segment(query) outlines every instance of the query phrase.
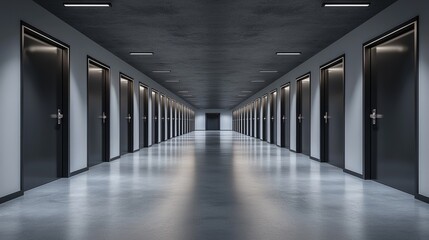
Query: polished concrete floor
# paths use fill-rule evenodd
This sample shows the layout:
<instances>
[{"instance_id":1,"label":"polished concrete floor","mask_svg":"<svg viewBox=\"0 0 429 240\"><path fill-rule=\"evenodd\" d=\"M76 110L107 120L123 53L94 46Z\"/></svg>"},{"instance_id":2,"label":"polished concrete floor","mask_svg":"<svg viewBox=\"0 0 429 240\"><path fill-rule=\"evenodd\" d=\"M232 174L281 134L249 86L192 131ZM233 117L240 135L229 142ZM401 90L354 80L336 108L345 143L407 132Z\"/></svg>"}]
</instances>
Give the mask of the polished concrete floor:
<instances>
[{"instance_id":1,"label":"polished concrete floor","mask_svg":"<svg viewBox=\"0 0 429 240\"><path fill-rule=\"evenodd\" d=\"M62 179L26 192L24 197L0 205L0 239L84 240L88 239L137 240L167 239L176 240L227 240L316 239L337 240L354 239L429 239L429 204L417 201L412 196L371 181L365 181L343 173L340 169L311 160L307 156L296 154L261 141L232 132L196 132L171 140L123 157L119 160L92 167L90 171L68 179Z\"/></svg>"}]
</instances>

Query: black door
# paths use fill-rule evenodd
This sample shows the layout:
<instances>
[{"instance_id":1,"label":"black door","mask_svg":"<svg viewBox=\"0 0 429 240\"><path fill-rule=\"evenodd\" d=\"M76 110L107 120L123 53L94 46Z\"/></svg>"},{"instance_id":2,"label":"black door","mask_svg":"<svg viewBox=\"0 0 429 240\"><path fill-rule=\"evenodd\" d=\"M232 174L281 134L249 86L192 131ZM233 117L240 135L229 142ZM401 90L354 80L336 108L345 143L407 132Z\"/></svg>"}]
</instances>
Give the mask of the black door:
<instances>
[{"instance_id":1,"label":"black door","mask_svg":"<svg viewBox=\"0 0 429 240\"><path fill-rule=\"evenodd\" d=\"M64 45L60 45L49 38L42 35L28 28L23 26L22 51L22 120L22 187L24 191L44 184L68 175L68 163L67 159L68 153L67 145L68 133L68 108L67 110L68 98L67 92L69 77L68 69L69 65L68 61L69 49Z\"/></svg>"},{"instance_id":2,"label":"black door","mask_svg":"<svg viewBox=\"0 0 429 240\"><path fill-rule=\"evenodd\" d=\"M255 127L254 129L255 123L255 118L254 107L254 103L252 103L250 107L251 115L251 136L254 137L255 137Z\"/></svg>"},{"instance_id":3,"label":"black door","mask_svg":"<svg viewBox=\"0 0 429 240\"><path fill-rule=\"evenodd\" d=\"M173 100L172 103L172 136L175 137L177 136L176 129L177 123L176 108L176 104Z\"/></svg>"},{"instance_id":4,"label":"black door","mask_svg":"<svg viewBox=\"0 0 429 240\"><path fill-rule=\"evenodd\" d=\"M184 122L183 125L184 123L183 130L184 128L184 133L188 133L188 109L185 107L183 111L183 116L184 114L183 120L184 118Z\"/></svg>"},{"instance_id":5,"label":"black door","mask_svg":"<svg viewBox=\"0 0 429 240\"><path fill-rule=\"evenodd\" d=\"M109 136L109 82L109 68L91 59L88 59L88 106L87 110L88 122L87 134L88 140L88 167L96 165L105 161L109 161L109 143L110 145Z\"/></svg>"},{"instance_id":6,"label":"black door","mask_svg":"<svg viewBox=\"0 0 429 240\"><path fill-rule=\"evenodd\" d=\"M159 141L159 106L158 93L156 92L152 92L152 134L152 142L153 144L157 144Z\"/></svg>"},{"instance_id":7,"label":"black door","mask_svg":"<svg viewBox=\"0 0 429 240\"><path fill-rule=\"evenodd\" d=\"M140 148L148 147L148 115L149 99L148 88L145 87L141 85L139 87L139 115L140 113L139 120L140 118L139 125L140 132L139 134L140 144Z\"/></svg>"},{"instance_id":8,"label":"black door","mask_svg":"<svg viewBox=\"0 0 429 240\"><path fill-rule=\"evenodd\" d=\"M345 122L344 109L344 59L342 58L332 62L324 67L321 68L321 161L329 163L340 168L344 168L345 162L345 148L344 144L345 138L345 131L344 126Z\"/></svg>"},{"instance_id":9,"label":"black door","mask_svg":"<svg viewBox=\"0 0 429 240\"><path fill-rule=\"evenodd\" d=\"M166 98L166 102L167 118L167 122L166 120L167 126L167 135L166 139L170 139L171 137L171 102L169 98Z\"/></svg>"},{"instance_id":10,"label":"black door","mask_svg":"<svg viewBox=\"0 0 429 240\"><path fill-rule=\"evenodd\" d=\"M310 76L308 75L304 77L297 80L297 132L296 151L303 154L310 155Z\"/></svg>"},{"instance_id":11,"label":"black door","mask_svg":"<svg viewBox=\"0 0 429 240\"><path fill-rule=\"evenodd\" d=\"M269 102L270 110L269 126L270 132L270 142L271 144L275 144L277 137L277 124L276 120L277 116L277 94L276 92L272 92L270 95L270 104Z\"/></svg>"},{"instance_id":12,"label":"black door","mask_svg":"<svg viewBox=\"0 0 429 240\"><path fill-rule=\"evenodd\" d=\"M120 139L120 144L121 146L120 151L121 155L128 153L133 151L133 100L132 96L133 90L133 82L131 78L124 76L126 75L120 75L120 100L121 104L120 115L121 116L120 123L121 126L120 131L121 138Z\"/></svg>"},{"instance_id":13,"label":"black door","mask_svg":"<svg viewBox=\"0 0 429 240\"><path fill-rule=\"evenodd\" d=\"M267 113L268 115L267 107L268 101L267 96L264 96L262 99L262 107L261 105L262 110L262 114L261 118L262 122L262 130L261 128L262 134L262 139L263 141L267 141L267 116L268 118Z\"/></svg>"},{"instance_id":14,"label":"black door","mask_svg":"<svg viewBox=\"0 0 429 240\"><path fill-rule=\"evenodd\" d=\"M249 106L246 106L244 109L245 118L246 122L246 135L249 136L250 134L250 119Z\"/></svg>"},{"instance_id":15,"label":"black door","mask_svg":"<svg viewBox=\"0 0 429 240\"><path fill-rule=\"evenodd\" d=\"M256 103L256 111L255 109L256 113L256 138L260 139L261 138L260 129L260 123L261 125L260 117L261 119L260 113L261 109L260 108L260 99L258 99Z\"/></svg>"},{"instance_id":16,"label":"black door","mask_svg":"<svg viewBox=\"0 0 429 240\"><path fill-rule=\"evenodd\" d=\"M160 139L161 142L165 140L166 126L166 121L165 100L166 99L165 96L161 95L160 98L160 118L161 122L160 129L161 130Z\"/></svg>"},{"instance_id":17,"label":"black door","mask_svg":"<svg viewBox=\"0 0 429 240\"><path fill-rule=\"evenodd\" d=\"M206 130L220 130L220 113L206 113Z\"/></svg>"},{"instance_id":18,"label":"black door","mask_svg":"<svg viewBox=\"0 0 429 240\"><path fill-rule=\"evenodd\" d=\"M180 104L177 104L177 120L176 118L177 124L177 136L180 136L181 134L181 128L180 124L181 125Z\"/></svg>"},{"instance_id":19,"label":"black door","mask_svg":"<svg viewBox=\"0 0 429 240\"><path fill-rule=\"evenodd\" d=\"M183 107L184 106L180 105L179 110L179 129L180 135L183 135Z\"/></svg>"},{"instance_id":20,"label":"black door","mask_svg":"<svg viewBox=\"0 0 429 240\"><path fill-rule=\"evenodd\" d=\"M281 92L281 147L290 148L290 85L285 85L287 86L282 87Z\"/></svg>"},{"instance_id":21,"label":"black door","mask_svg":"<svg viewBox=\"0 0 429 240\"><path fill-rule=\"evenodd\" d=\"M387 185L411 194L415 194L417 190L417 151L416 106L417 93L416 89L417 69L416 41L417 23L413 23L391 33L370 44L365 47L365 93L366 99L365 125L368 130L365 137L366 143L366 155L370 160L370 164L366 164L366 172L370 172L370 178Z\"/></svg>"}]
</instances>

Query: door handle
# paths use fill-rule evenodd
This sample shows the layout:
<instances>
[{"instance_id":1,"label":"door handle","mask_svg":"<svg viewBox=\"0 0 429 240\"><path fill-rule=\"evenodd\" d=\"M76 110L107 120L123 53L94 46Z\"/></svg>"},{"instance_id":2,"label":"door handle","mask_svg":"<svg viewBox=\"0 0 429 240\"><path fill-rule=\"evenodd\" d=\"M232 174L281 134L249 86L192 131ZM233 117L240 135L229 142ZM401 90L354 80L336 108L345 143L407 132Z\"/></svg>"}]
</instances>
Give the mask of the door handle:
<instances>
[{"instance_id":1,"label":"door handle","mask_svg":"<svg viewBox=\"0 0 429 240\"><path fill-rule=\"evenodd\" d=\"M127 114L129 115L125 118L129 121L127 122L130 123L132 118L130 114Z\"/></svg>"},{"instance_id":2,"label":"door handle","mask_svg":"<svg viewBox=\"0 0 429 240\"><path fill-rule=\"evenodd\" d=\"M298 119L299 123L302 123L302 118L303 120L302 114L299 114Z\"/></svg>"},{"instance_id":3,"label":"door handle","mask_svg":"<svg viewBox=\"0 0 429 240\"><path fill-rule=\"evenodd\" d=\"M324 118L325 124L329 123L328 122L329 116L328 117L328 112L325 112L325 114L323 118Z\"/></svg>"},{"instance_id":4,"label":"door handle","mask_svg":"<svg viewBox=\"0 0 429 240\"><path fill-rule=\"evenodd\" d=\"M372 125L376 125L377 123L377 119L379 119L383 118L383 115L379 114L377 114L377 110L375 109L373 109L371 115L370 113L370 117L372 120Z\"/></svg>"},{"instance_id":5,"label":"door handle","mask_svg":"<svg viewBox=\"0 0 429 240\"><path fill-rule=\"evenodd\" d=\"M147 117L145 116L141 119L146 120L147 120Z\"/></svg>"},{"instance_id":6,"label":"door handle","mask_svg":"<svg viewBox=\"0 0 429 240\"><path fill-rule=\"evenodd\" d=\"M107 118L106 114L105 113L104 111L102 114L103 115L98 117L103 120L101 121L104 123L105 123Z\"/></svg>"},{"instance_id":7,"label":"door handle","mask_svg":"<svg viewBox=\"0 0 429 240\"><path fill-rule=\"evenodd\" d=\"M57 119L57 124L60 125L62 124L62 120L64 117L64 116L61 111L61 109L57 109L57 113L55 114L51 114L51 118Z\"/></svg>"}]
</instances>

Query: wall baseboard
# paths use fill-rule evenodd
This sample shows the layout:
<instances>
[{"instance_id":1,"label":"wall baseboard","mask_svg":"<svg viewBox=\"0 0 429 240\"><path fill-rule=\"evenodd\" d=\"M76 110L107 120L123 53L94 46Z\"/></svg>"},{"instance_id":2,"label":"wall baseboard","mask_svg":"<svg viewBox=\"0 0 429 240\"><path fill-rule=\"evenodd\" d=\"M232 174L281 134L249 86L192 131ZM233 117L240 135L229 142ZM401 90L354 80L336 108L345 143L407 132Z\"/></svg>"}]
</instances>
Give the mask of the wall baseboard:
<instances>
[{"instance_id":1,"label":"wall baseboard","mask_svg":"<svg viewBox=\"0 0 429 240\"><path fill-rule=\"evenodd\" d=\"M295 150L291 149L288 150L292 152L294 153L297 153Z\"/></svg>"},{"instance_id":2,"label":"wall baseboard","mask_svg":"<svg viewBox=\"0 0 429 240\"><path fill-rule=\"evenodd\" d=\"M23 191L19 191L14 193L13 193L0 198L0 204L4 203L13 199L17 198L21 196L23 196L24 192Z\"/></svg>"},{"instance_id":3,"label":"wall baseboard","mask_svg":"<svg viewBox=\"0 0 429 240\"><path fill-rule=\"evenodd\" d=\"M417 194L415 197L416 199L426 203L429 203L429 197L424 196L420 194Z\"/></svg>"},{"instance_id":4,"label":"wall baseboard","mask_svg":"<svg viewBox=\"0 0 429 240\"><path fill-rule=\"evenodd\" d=\"M347 169L343 169L343 172L359 178L362 179L363 179L363 175Z\"/></svg>"},{"instance_id":5,"label":"wall baseboard","mask_svg":"<svg viewBox=\"0 0 429 240\"><path fill-rule=\"evenodd\" d=\"M69 177L72 177L84 172L88 171L89 169L90 168L86 167L85 168L75 171L71 173L70 173Z\"/></svg>"},{"instance_id":6,"label":"wall baseboard","mask_svg":"<svg viewBox=\"0 0 429 240\"><path fill-rule=\"evenodd\" d=\"M310 156L310 159L320 162L321 162L320 159L319 159L315 157Z\"/></svg>"},{"instance_id":7,"label":"wall baseboard","mask_svg":"<svg viewBox=\"0 0 429 240\"><path fill-rule=\"evenodd\" d=\"M137 149L132 152L134 153L140 151L140 149Z\"/></svg>"},{"instance_id":8,"label":"wall baseboard","mask_svg":"<svg viewBox=\"0 0 429 240\"><path fill-rule=\"evenodd\" d=\"M120 158L122 156L117 156L112 158L111 157L110 162L116 160Z\"/></svg>"}]
</instances>

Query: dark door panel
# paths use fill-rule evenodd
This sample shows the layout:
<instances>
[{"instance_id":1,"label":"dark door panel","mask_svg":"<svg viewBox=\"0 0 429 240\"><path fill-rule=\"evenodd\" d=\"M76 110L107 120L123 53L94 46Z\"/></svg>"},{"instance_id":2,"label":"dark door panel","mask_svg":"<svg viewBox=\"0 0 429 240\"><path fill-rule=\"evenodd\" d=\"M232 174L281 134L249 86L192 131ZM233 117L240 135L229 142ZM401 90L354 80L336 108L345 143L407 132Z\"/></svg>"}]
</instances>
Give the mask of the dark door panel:
<instances>
[{"instance_id":1,"label":"dark door panel","mask_svg":"<svg viewBox=\"0 0 429 240\"><path fill-rule=\"evenodd\" d=\"M288 85L284 87L283 86L281 93L281 146L283 147L290 148L290 86Z\"/></svg>"},{"instance_id":2,"label":"dark door panel","mask_svg":"<svg viewBox=\"0 0 429 240\"><path fill-rule=\"evenodd\" d=\"M108 145L110 142L108 139L109 117L108 81L109 69L99 64L93 60L89 59L88 62L88 132L88 167L90 167L109 160Z\"/></svg>"},{"instance_id":3,"label":"dark door panel","mask_svg":"<svg viewBox=\"0 0 429 240\"><path fill-rule=\"evenodd\" d=\"M261 109L260 108L260 99L258 99L256 103L256 136L259 140L261 137L261 132L260 127L261 121L260 117L261 119L260 113Z\"/></svg>"},{"instance_id":4,"label":"dark door panel","mask_svg":"<svg viewBox=\"0 0 429 240\"><path fill-rule=\"evenodd\" d=\"M262 111L261 110L262 114L261 118L262 124L262 130L261 128L262 134L262 139L263 141L267 141L267 126L268 110L267 112L268 105L267 96L264 96L262 99L262 107L261 105Z\"/></svg>"},{"instance_id":5,"label":"dark door panel","mask_svg":"<svg viewBox=\"0 0 429 240\"><path fill-rule=\"evenodd\" d=\"M159 97L157 92L152 92L152 135L152 143L155 144L159 143Z\"/></svg>"},{"instance_id":6,"label":"dark door panel","mask_svg":"<svg viewBox=\"0 0 429 240\"><path fill-rule=\"evenodd\" d=\"M344 58L339 59L334 61L321 69L321 161L329 163L340 168L344 168L345 162L345 148L344 144L345 138L344 122L345 124L344 107Z\"/></svg>"},{"instance_id":7,"label":"dark door panel","mask_svg":"<svg viewBox=\"0 0 429 240\"><path fill-rule=\"evenodd\" d=\"M133 101L132 95L133 91L133 83L131 79L121 75L120 80L120 118L121 116L120 123L121 127L120 128L121 140L120 138L121 146L121 155L128 153L133 151Z\"/></svg>"},{"instance_id":8,"label":"dark door panel","mask_svg":"<svg viewBox=\"0 0 429 240\"><path fill-rule=\"evenodd\" d=\"M63 153L67 153L66 145L67 139L67 96L65 90L68 85L68 48L55 44L47 37L45 37L26 27L23 27L22 58L22 162L22 186L24 191L44 184L57 179L68 174L67 163Z\"/></svg>"},{"instance_id":9,"label":"dark door panel","mask_svg":"<svg viewBox=\"0 0 429 240\"><path fill-rule=\"evenodd\" d=\"M306 155L310 155L310 79L309 75L301 78L297 81L297 148L297 152L302 153Z\"/></svg>"},{"instance_id":10,"label":"dark door panel","mask_svg":"<svg viewBox=\"0 0 429 240\"><path fill-rule=\"evenodd\" d=\"M366 126L369 131L366 136L367 149L370 162L366 169L370 174L370 178L408 193L415 194L417 189L417 152L416 105L417 93L416 89L417 69L416 21L403 28L392 33L387 37L380 40L375 43L365 47L365 76L367 85L366 100Z\"/></svg>"},{"instance_id":11,"label":"dark door panel","mask_svg":"<svg viewBox=\"0 0 429 240\"><path fill-rule=\"evenodd\" d=\"M270 132L270 142L271 144L275 144L277 137L277 126L276 122L277 114L277 94L276 92L272 92L270 95L270 101L269 105L270 109L269 126Z\"/></svg>"},{"instance_id":12,"label":"dark door panel","mask_svg":"<svg viewBox=\"0 0 429 240\"><path fill-rule=\"evenodd\" d=\"M139 90L139 127L140 131L139 136L140 144L140 148L148 147L148 115L149 99L148 88L144 87L145 86L140 85Z\"/></svg>"}]
</instances>

